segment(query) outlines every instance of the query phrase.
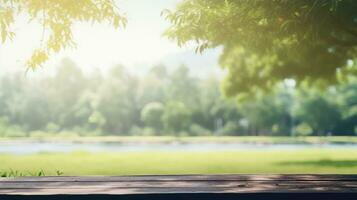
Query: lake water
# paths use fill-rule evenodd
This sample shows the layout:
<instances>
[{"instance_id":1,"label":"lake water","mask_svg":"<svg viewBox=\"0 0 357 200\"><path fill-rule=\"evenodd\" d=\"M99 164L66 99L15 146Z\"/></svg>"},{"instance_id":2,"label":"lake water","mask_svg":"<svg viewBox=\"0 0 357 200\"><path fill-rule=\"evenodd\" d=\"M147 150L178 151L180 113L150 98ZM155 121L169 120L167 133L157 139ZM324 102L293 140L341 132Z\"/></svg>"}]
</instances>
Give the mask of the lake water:
<instances>
[{"instance_id":1,"label":"lake water","mask_svg":"<svg viewBox=\"0 0 357 200\"><path fill-rule=\"evenodd\" d=\"M0 142L0 153L13 154L31 154L43 152L56 153L80 151L97 152L129 152L152 151L222 151L245 150L260 150L264 151L269 150L291 150L315 148L348 148L357 149L357 144L250 144L228 143L131 143L127 144L121 143L83 143L61 142L21 142L17 141L15 142Z\"/></svg>"}]
</instances>

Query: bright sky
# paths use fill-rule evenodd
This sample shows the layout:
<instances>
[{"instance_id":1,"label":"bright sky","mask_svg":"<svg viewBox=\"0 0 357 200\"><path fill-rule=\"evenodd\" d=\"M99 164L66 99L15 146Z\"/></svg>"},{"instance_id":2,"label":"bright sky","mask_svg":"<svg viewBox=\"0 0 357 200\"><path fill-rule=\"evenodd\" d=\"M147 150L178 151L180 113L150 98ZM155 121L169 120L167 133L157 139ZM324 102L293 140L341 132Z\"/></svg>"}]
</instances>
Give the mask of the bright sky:
<instances>
[{"instance_id":1,"label":"bright sky","mask_svg":"<svg viewBox=\"0 0 357 200\"><path fill-rule=\"evenodd\" d=\"M124 12L128 18L128 26L124 29L115 29L109 25L99 24L93 26L89 24L75 24L73 31L75 40L78 48L66 50L57 55L51 56L50 61L45 64L44 68L30 73L45 74L53 70L54 66L64 57L68 57L72 59L85 71L91 71L97 69L105 70L117 64L122 64L128 67L131 71L139 73L144 72L150 67L155 64L162 63L171 66L176 66L183 63L187 65L191 68L193 73L200 74L215 73L219 73L219 68L217 62L219 50L211 50L202 55L194 54L194 47L179 48L174 41L170 41L162 36L163 31L168 27L169 23L160 16L161 11L166 8L174 8L176 4L179 0L157 0L153 1L143 0L118 0L117 5ZM40 45L40 38L42 33L42 29L40 25L35 23L28 23L26 18L22 16L16 19L17 21L13 29L17 33L13 42L7 42L0 47L0 69L2 73L9 71L20 71L25 69L24 64L31 54L34 49Z\"/></svg>"}]
</instances>

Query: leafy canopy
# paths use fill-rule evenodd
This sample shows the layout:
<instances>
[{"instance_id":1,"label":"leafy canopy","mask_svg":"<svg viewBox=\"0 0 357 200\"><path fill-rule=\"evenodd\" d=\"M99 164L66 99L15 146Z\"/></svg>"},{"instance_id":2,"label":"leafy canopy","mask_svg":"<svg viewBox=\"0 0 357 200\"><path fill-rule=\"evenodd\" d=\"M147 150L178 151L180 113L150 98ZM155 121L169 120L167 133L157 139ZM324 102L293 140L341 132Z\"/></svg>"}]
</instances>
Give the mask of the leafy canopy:
<instances>
[{"instance_id":1,"label":"leafy canopy","mask_svg":"<svg viewBox=\"0 0 357 200\"><path fill-rule=\"evenodd\" d=\"M83 22L100 23L107 22L116 28L125 26L127 22L125 16L119 13L118 9L115 5L114 0L0 0L0 30L1 42L3 43L14 38L15 34L10 27L15 23L15 16L22 14L30 19L30 21L38 21L43 27L41 47L35 50L27 63L28 67L34 69L47 61L50 54L59 52L59 51L68 47L75 47L72 34L72 25L76 22Z\"/></svg>"},{"instance_id":2,"label":"leafy canopy","mask_svg":"<svg viewBox=\"0 0 357 200\"><path fill-rule=\"evenodd\" d=\"M357 54L357 1L351 0L224 0L220 1L214 0L185 0L178 4L175 11L166 10L162 13L171 23L165 34L170 38L176 40L179 46L193 42L197 43L196 51L201 52L205 49L219 46L223 46L223 52L220 58L220 64L228 72L223 85L224 90L228 96L234 96L238 94L253 94L260 90L269 90L279 81L286 79L295 79L297 83L301 82L331 84L337 81L340 74L356 74L356 69L346 64L350 60L354 59Z\"/></svg>"}]
</instances>

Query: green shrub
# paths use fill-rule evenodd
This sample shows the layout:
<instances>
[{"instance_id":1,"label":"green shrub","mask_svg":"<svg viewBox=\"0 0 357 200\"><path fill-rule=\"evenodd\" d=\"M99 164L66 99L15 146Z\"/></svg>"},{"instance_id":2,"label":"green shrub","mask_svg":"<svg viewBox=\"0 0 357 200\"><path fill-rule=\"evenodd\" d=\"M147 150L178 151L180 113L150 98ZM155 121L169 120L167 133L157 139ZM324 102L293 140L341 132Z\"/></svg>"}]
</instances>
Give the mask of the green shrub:
<instances>
[{"instance_id":1,"label":"green shrub","mask_svg":"<svg viewBox=\"0 0 357 200\"><path fill-rule=\"evenodd\" d=\"M6 131L3 136L6 137L26 137L27 135L27 133L19 126L11 126L7 128Z\"/></svg>"},{"instance_id":2,"label":"green shrub","mask_svg":"<svg viewBox=\"0 0 357 200\"><path fill-rule=\"evenodd\" d=\"M48 132L53 133L58 133L56 132L60 131L60 126L52 122L51 122L46 125L46 129L44 129Z\"/></svg>"},{"instance_id":3,"label":"green shrub","mask_svg":"<svg viewBox=\"0 0 357 200\"><path fill-rule=\"evenodd\" d=\"M219 129L219 134L222 135L230 135L228 136L237 135L245 135L246 130L247 129L238 123L233 121L228 121L220 131Z\"/></svg>"},{"instance_id":4,"label":"green shrub","mask_svg":"<svg viewBox=\"0 0 357 200\"><path fill-rule=\"evenodd\" d=\"M39 138L37 139L52 137L55 135L53 132L37 131L31 131L29 134L31 138Z\"/></svg>"},{"instance_id":5,"label":"green shrub","mask_svg":"<svg viewBox=\"0 0 357 200\"><path fill-rule=\"evenodd\" d=\"M198 136L207 136L212 135L212 132L209 130L197 124L194 124L190 126L189 131L191 134L189 135Z\"/></svg>"},{"instance_id":6,"label":"green shrub","mask_svg":"<svg viewBox=\"0 0 357 200\"><path fill-rule=\"evenodd\" d=\"M130 131L130 135L139 136L154 136L159 134L155 131L155 129L149 127L141 128L137 126L133 126Z\"/></svg>"},{"instance_id":7,"label":"green shrub","mask_svg":"<svg viewBox=\"0 0 357 200\"><path fill-rule=\"evenodd\" d=\"M67 138L80 137L79 133L72 131L71 131L64 130L60 132L57 134L57 136L65 138Z\"/></svg>"},{"instance_id":8,"label":"green shrub","mask_svg":"<svg viewBox=\"0 0 357 200\"><path fill-rule=\"evenodd\" d=\"M313 132L313 128L312 130L311 126L306 123L303 123L299 124L299 125L295 127L294 132L295 135L298 136L307 136L312 134Z\"/></svg>"},{"instance_id":9,"label":"green shrub","mask_svg":"<svg viewBox=\"0 0 357 200\"><path fill-rule=\"evenodd\" d=\"M7 117L0 117L0 137L4 137L9 126L9 121Z\"/></svg>"}]
</instances>

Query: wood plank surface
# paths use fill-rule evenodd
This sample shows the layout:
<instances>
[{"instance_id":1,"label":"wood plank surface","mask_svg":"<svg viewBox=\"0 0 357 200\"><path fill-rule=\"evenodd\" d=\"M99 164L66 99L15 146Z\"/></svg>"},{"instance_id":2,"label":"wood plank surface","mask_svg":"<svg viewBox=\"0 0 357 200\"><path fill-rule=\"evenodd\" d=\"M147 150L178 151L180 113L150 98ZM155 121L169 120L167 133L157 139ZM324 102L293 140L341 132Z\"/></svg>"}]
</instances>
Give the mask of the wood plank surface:
<instances>
[{"instance_id":1,"label":"wood plank surface","mask_svg":"<svg viewBox=\"0 0 357 200\"><path fill-rule=\"evenodd\" d=\"M66 194L70 195L75 194L161 194L184 193L328 193L332 192L337 193L357 193L357 175L183 175L173 175L171 176L95 176L71 177L29 177L7 178L0 178L0 194L43 195Z\"/></svg>"}]
</instances>

